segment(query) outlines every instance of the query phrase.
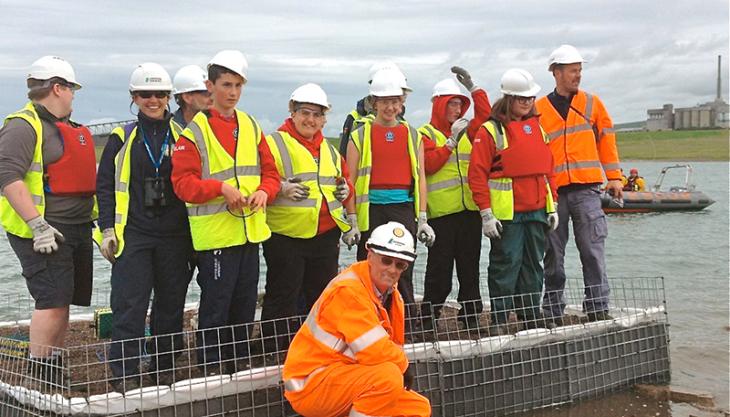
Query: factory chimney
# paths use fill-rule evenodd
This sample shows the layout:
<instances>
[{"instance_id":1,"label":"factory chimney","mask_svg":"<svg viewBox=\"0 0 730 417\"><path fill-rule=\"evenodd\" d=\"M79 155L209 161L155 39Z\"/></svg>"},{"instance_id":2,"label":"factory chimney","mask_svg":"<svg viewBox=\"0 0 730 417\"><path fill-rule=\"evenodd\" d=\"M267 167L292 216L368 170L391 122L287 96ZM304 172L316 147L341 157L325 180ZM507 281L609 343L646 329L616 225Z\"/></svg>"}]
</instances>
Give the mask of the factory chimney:
<instances>
[{"instance_id":1,"label":"factory chimney","mask_svg":"<svg viewBox=\"0 0 730 417\"><path fill-rule=\"evenodd\" d=\"M718 102L722 100L721 91L721 55L718 55L718 59L717 78L717 94L716 101L719 101Z\"/></svg>"}]
</instances>

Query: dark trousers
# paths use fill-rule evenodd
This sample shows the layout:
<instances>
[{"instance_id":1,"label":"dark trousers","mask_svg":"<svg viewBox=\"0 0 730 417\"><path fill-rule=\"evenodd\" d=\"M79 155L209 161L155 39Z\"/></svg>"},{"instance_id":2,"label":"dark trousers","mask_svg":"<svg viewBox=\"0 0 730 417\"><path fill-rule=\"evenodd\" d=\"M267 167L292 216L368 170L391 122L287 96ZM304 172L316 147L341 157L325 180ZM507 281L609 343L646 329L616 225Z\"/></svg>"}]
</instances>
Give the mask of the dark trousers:
<instances>
[{"instance_id":1,"label":"dark trousers","mask_svg":"<svg viewBox=\"0 0 730 417\"><path fill-rule=\"evenodd\" d=\"M483 306L481 300L479 284L479 266L481 246L481 219L478 212L465 210L461 212L448 215L433 219L429 219L429 223L434 230L437 238L432 247L428 248L428 257L425 275L424 292L424 297L422 305L422 314L427 317L433 315L434 319L439 316L442 306L452 289L452 277L455 262L459 287L457 299L463 305L459 312L460 317L475 316L482 312Z\"/></svg>"},{"instance_id":2,"label":"dark trousers","mask_svg":"<svg viewBox=\"0 0 730 417\"><path fill-rule=\"evenodd\" d=\"M125 246L122 254L113 265L111 277L112 341L135 339L126 342L112 343L109 354L111 371L116 378L138 375L143 349L151 356L150 369L163 370L172 368L174 358L183 350L182 330L185 299L192 272L190 261L193 251L190 237L163 237L139 233L128 229L124 232ZM150 296L154 292L150 320L150 332L154 337L145 343L145 325Z\"/></svg>"},{"instance_id":3,"label":"dark trousers","mask_svg":"<svg viewBox=\"0 0 730 417\"><path fill-rule=\"evenodd\" d=\"M544 276L543 268L541 262L545 252L546 228L546 215L544 210L522 213L515 213L513 221L501 221L503 228L500 239L491 239L488 272L488 284L492 313L492 324L506 324L509 312L515 310L520 320L535 320L539 313L539 305Z\"/></svg>"},{"instance_id":4,"label":"dark trousers","mask_svg":"<svg viewBox=\"0 0 730 417\"><path fill-rule=\"evenodd\" d=\"M371 203L369 207L369 231L362 232L360 242L357 251L357 261L365 260L367 256L366 243L375 228L391 221L395 221L403 224L412 235L415 243L416 235L417 225L413 203L406 203L379 205ZM398 289L406 306L406 319L413 317L417 317L418 313L415 305L413 281L413 263L401 275L398 285ZM409 319L406 323L406 329L411 328Z\"/></svg>"},{"instance_id":5,"label":"dark trousers","mask_svg":"<svg viewBox=\"0 0 730 417\"><path fill-rule=\"evenodd\" d=\"M243 245L198 252L198 272L197 281L201 291L199 310L199 330L196 337L197 345L197 357L199 365L212 364L248 356L248 347L246 343L249 332L249 325L254 320L258 291L259 267L258 244L248 243Z\"/></svg>"},{"instance_id":6,"label":"dark trousers","mask_svg":"<svg viewBox=\"0 0 730 417\"><path fill-rule=\"evenodd\" d=\"M287 318L299 315L299 300L303 295L306 310L309 311L329 282L338 272L339 247L338 242L340 234L339 227L308 239L301 239L275 234L262 245L267 267L265 295L263 301L261 330L267 352L285 350L299 327L299 319L277 320L275 324L270 320Z\"/></svg>"},{"instance_id":7,"label":"dark trousers","mask_svg":"<svg viewBox=\"0 0 730 417\"><path fill-rule=\"evenodd\" d=\"M607 222L601 207L600 188L596 185L572 188L563 188L559 190L559 203L558 207L559 223L557 230L548 234L547 248L544 260L545 268L545 293L543 301L543 309L548 317L562 317L566 305L563 296L566 279L564 263L565 250L569 236L568 222L572 219L575 241L580 257L585 288L585 296L582 307L587 313L594 312L607 311L609 307L609 286L606 269L605 254L605 240L607 236Z\"/></svg>"}]
</instances>

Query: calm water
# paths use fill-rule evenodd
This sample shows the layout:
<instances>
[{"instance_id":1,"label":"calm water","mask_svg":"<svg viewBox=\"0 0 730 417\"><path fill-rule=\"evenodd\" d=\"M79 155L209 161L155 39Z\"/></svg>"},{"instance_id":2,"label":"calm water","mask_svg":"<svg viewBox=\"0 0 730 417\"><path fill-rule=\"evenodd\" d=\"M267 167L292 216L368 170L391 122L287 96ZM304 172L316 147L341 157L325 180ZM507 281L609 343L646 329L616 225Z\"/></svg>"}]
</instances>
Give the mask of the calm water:
<instances>
[{"instance_id":1,"label":"calm water","mask_svg":"<svg viewBox=\"0 0 730 417\"><path fill-rule=\"evenodd\" d=\"M728 295L730 273L729 264L728 168L728 163L694 163L694 180L698 188L714 198L717 202L705 211L678 213L615 215L609 216L609 237L607 243L608 272L610 280L636 276L665 276L666 295L671 329L671 355L674 384L710 392L715 395L719 406L727 409L730 382L728 356L728 319L730 315ZM31 309L16 258L10 249L3 232L0 238L0 321L26 317ZM110 266L97 252L95 256L95 305L108 305ZM659 162L629 162L622 165L627 173L630 167L637 167L650 185L654 183L661 168L670 164ZM581 277L577 250L570 242L565 266L570 277ZM420 254L416 267L416 280L422 282L426 253L419 247ZM683 184L684 172L667 175L664 185ZM483 242L482 280L486 289L486 264L488 245L486 238ZM354 260L354 251L349 252L344 248L340 264L345 265ZM190 301L197 301L199 295L194 283L189 294Z\"/></svg>"}]
</instances>

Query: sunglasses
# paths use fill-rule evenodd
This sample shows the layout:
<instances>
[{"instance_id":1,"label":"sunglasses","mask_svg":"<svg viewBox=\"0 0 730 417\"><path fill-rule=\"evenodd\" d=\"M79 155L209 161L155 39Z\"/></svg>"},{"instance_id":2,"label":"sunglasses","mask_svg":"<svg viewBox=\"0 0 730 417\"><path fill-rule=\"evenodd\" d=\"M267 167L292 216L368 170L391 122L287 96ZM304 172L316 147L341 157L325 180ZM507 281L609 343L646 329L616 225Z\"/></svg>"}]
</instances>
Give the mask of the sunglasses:
<instances>
[{"instance_id":1,"label":"sunglasses","mask_svg":"<svg viewBox=\"0 0 730 417\"><path fill-rule=\"evenodd\" d=\"M74 92L81 88L78 85L67 82L59 82L58 84L63 87L67 88L73 92Z\"/></svg>"},{"instance_id":2,"label":"sunglasses","mask_svg":"<svg viewBox=\"0 0 730 417\"><path fill-rule=\"evenodd\" d=\"M529 97L515 96L516 101L521 104L528 104L534 101L535 100L535 96Z\"/></svg>"},{"instance_id":3,"label":"sunglasses","mask_svg":"<svg viewBox=\"0 0 730 417\"><path fill-rule=\"evenodd\" d=\"M409 263L405 261L382 255L379 255L382 265L388 267L395 263L395 268L401 271L405 271L409 267Z\"/></svg>"},{"instance_id":4,"label":"sunglasses","mask_svg":"<svg viewBox=\"0 0 730 417\"><path fill-rule=\"evenodd\" d=\"M169 92L165 91L139 91L134 94L144 99L148 99L154 96L159 99L169 98Z\"/></svg>"},{"instance_id":5,"label":"sunglasses","mask_svg":"<svg viewBox=\"0 0 730 417\"><path fill-rule=\"evenodd\" d=\"M321 119L324 117L324 113L320 111L313 111L309 109L305 108L300 108L295 111L301 114L304 118L308 118L311 117L317 120Z\"/></svg>"}]
</instances>

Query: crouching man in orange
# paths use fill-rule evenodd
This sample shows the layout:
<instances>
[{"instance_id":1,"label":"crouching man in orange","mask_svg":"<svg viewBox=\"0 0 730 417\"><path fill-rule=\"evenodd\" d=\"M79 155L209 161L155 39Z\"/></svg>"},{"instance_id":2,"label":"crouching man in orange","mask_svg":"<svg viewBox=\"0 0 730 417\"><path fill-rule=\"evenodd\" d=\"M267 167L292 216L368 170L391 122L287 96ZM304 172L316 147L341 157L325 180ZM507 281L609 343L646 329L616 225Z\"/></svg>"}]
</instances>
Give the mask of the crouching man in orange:
<instances>
[{"instance_id":1,"label":"crouching man in orange","mask_svg":"<svg viewBox=\"0 0 730 417\"><path fill-rule=\"evenodd\" d=\"M366 245L368 259L351 265L332 280L312 308L305 322L292 341L284 366L283 375L286 397L296 412L304 416L431 416L430 400L411 390L414 378L404 351L404 303L396 287L401 275L416 259L414 239L403 224L390 222L374 229Z\"/></svg>"}]
</instances>

